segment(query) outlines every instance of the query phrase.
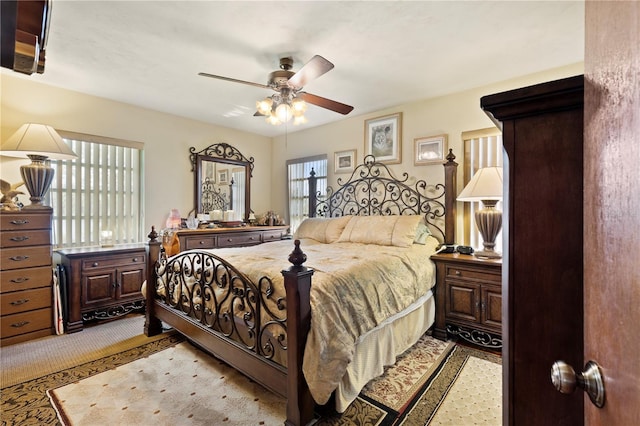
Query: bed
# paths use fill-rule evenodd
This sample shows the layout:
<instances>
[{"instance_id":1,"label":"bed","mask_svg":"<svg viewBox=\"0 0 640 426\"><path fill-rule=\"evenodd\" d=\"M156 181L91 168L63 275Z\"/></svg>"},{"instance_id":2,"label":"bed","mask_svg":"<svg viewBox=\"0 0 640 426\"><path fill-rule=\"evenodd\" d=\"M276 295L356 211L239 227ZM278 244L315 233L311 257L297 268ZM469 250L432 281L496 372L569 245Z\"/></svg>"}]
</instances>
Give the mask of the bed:
<instances>
[{"instance_id":1,"label":"bed","mask_svg":"<svg viewBox=\"0 0 640 426\"><path fill-rule=\"evenodd\" d=\"M286 240L250 247L182 252L171 257L165 255L155 229L150 233L148 277L153 285L147 286L145 333L149 336L162 332L162 323L169 325L198 345L272 391L287 398L286 425L304 425L314 420L314 407L334 400L336 410L342 412L370 379L382 374L384 366L393 364L397 356L414 344L433 323L436 314L434 290L435 272L432 262L426 260L441 242L450 244L454 242L455 189L456 169L455 157L450 150L444 168L445 182L432 185L404 174L399 179L383 164L368 155L344 184L339 178L337 191L329 188L325 194L317 194L315 175L309 178L310 197L308 218L299 226L293 241ZM284 266L286 257L293 266Z\"/></svg>"}]
</instances>

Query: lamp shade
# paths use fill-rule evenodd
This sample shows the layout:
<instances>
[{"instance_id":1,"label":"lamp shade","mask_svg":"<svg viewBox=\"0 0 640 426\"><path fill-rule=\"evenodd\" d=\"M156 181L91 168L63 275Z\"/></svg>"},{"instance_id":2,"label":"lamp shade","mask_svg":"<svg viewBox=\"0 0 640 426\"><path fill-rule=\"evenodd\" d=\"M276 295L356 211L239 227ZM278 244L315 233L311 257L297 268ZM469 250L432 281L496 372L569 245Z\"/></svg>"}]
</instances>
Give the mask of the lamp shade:
<instances>
[{"instance_id":1,"label":"lamp shade","mask_svg":"<svg viewBox=\"0 0 640 426\"><path fill-rule=\"evenodd\" d=\"M502 200L503 192L503 172L501 167L486 167L478 170L469 182L458 196L456 200L460 201Z\"/></svg>"},{"instance_id":2,"label":"lamp shade","mask_svg":"<svg viewBox=\"0 0 640 426\"><path fill-rule=\"evenodd\" d=\"M12 157L27 158L31 155L39 155L54 159L75 159L77 156L52 127L44 124L26 123L21 126L12 136L3 143L0 149L0 154Z\"/></svg>"}]
</instances>

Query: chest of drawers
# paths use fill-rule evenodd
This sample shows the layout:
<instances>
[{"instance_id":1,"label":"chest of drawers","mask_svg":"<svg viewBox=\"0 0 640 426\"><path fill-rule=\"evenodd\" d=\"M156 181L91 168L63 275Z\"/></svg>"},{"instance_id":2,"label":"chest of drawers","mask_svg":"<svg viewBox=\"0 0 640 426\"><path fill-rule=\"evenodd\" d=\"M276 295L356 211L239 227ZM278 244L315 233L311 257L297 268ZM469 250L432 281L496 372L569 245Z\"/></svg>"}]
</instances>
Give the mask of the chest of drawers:
<instances>
[{"instance_id":1,"label":"chest of drawers","mask_svg":"<svg viewBox=\"0 0 640 426\"><path fill-rule=\"evenodd\" d=\"M170 254L174 254L178 252L193 249L207 249L248 246L260 244L267 242L280 240L287 234L288 226L270 226L266 227L256 226L247 226L249 227L229 228L199 229L195 230L179 230L174 235L174 241L178 240L178 248L176 248L176 244L172 244L173 249Z\"/></svg>"},{"instance_id":2,"label":"chest of drawers","mask_svg":"<svg viewBox=\"0 0 640 426\"><path fill-rule=\"evenodd\" d=\"M146 252L143 244L129 244L116 246L107 248L95 247L60 250L61 262L65 269L68 281L68 303L69 307L67 329L69 333L81 331L86 321L118 318L136 310L144 309L144 299L140 291L142 284L146 279Z\"/></svg>"},{"instance_id":3,"label":"chest of drawers","mask_svg":"<svg viewBox=\"0 0 640 426\"><path fill-rule=\"evenodd\" d=\"M1 345L7 345L53 334L52 246L51 241L51 209L44 208L12 212L0 211L0 297Z\"/></svg>"}]
</instances>

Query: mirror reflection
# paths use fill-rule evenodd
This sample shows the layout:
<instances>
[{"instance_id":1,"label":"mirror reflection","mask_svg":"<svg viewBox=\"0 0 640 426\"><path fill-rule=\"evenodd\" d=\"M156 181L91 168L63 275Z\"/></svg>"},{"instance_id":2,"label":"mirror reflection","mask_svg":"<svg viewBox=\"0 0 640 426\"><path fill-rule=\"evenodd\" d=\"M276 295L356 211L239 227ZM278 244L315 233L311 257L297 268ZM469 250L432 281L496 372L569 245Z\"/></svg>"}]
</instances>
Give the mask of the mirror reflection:
<instances>
[{"instance_id":1,"label":"mirror reflection","mask_svg":"<svg viewBox=\"0 0 640 426\"><path fill-rule=\"evenodd\" d=\"M197 153L194 147L190 148L192 165L195 173L195 213L208 215L211 221L225 222L238 221L248 221L250 210L250 179L253 167L253 158L247 159L236 149L230 145L223 143L212 145Z\"/></svg>"}]
</instances>

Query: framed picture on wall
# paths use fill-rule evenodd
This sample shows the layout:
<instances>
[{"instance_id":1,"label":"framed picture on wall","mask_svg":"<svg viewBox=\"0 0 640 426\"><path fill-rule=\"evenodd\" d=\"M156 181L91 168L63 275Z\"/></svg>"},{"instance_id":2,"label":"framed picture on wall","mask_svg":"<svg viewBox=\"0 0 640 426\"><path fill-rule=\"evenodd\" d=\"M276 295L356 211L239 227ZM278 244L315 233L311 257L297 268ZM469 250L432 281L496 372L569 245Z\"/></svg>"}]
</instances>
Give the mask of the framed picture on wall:
<instances>
[{"instance_id":1,"label":"framed picture on wall","mask_svg":"<svg viewBox=\"0 0 640 426\"><path fill-rule=\"evenodd\" d=\"M229 172L228 169L223 169L225 170L219 170L218 173L218 184L228 184L229 182L229 175L228 177Z\"/></svg>"},{"instance_id":2,"label":"framed picture on wall","mask_svg":"<svg viewBox=\"0 0 640 426\"><path fill-rule=\"evenodd\" d=\"M447 148L447 135L445 134L419 138L414 139L414 164L416 165L441 164L444 160L445 155Z\"/></svg>"},{"instance_id":3,"label":"framed picture on wall","mask_svg":"<svg viewBox=\"0 0 640 426\"><path fill-rule=\"evenodd\" d=\"M401 139L402 113L396 113L391 115L365 120L365 155L371 155L375 156L376 160L384 163L395 164L401 162Z\"/></svg>"},{"instance_id":4,"label":"framed picture on wall","mask_svg":"<svg viewBox=\"0 0 640 426\"><path fill-rule=\"evenodd\" d=\"M354 170L357 152L354 148L353 150L350 150L335 152L334 156L335 160L334 171L336 173L350 173Z\"/></svg>"}]
</instances>

